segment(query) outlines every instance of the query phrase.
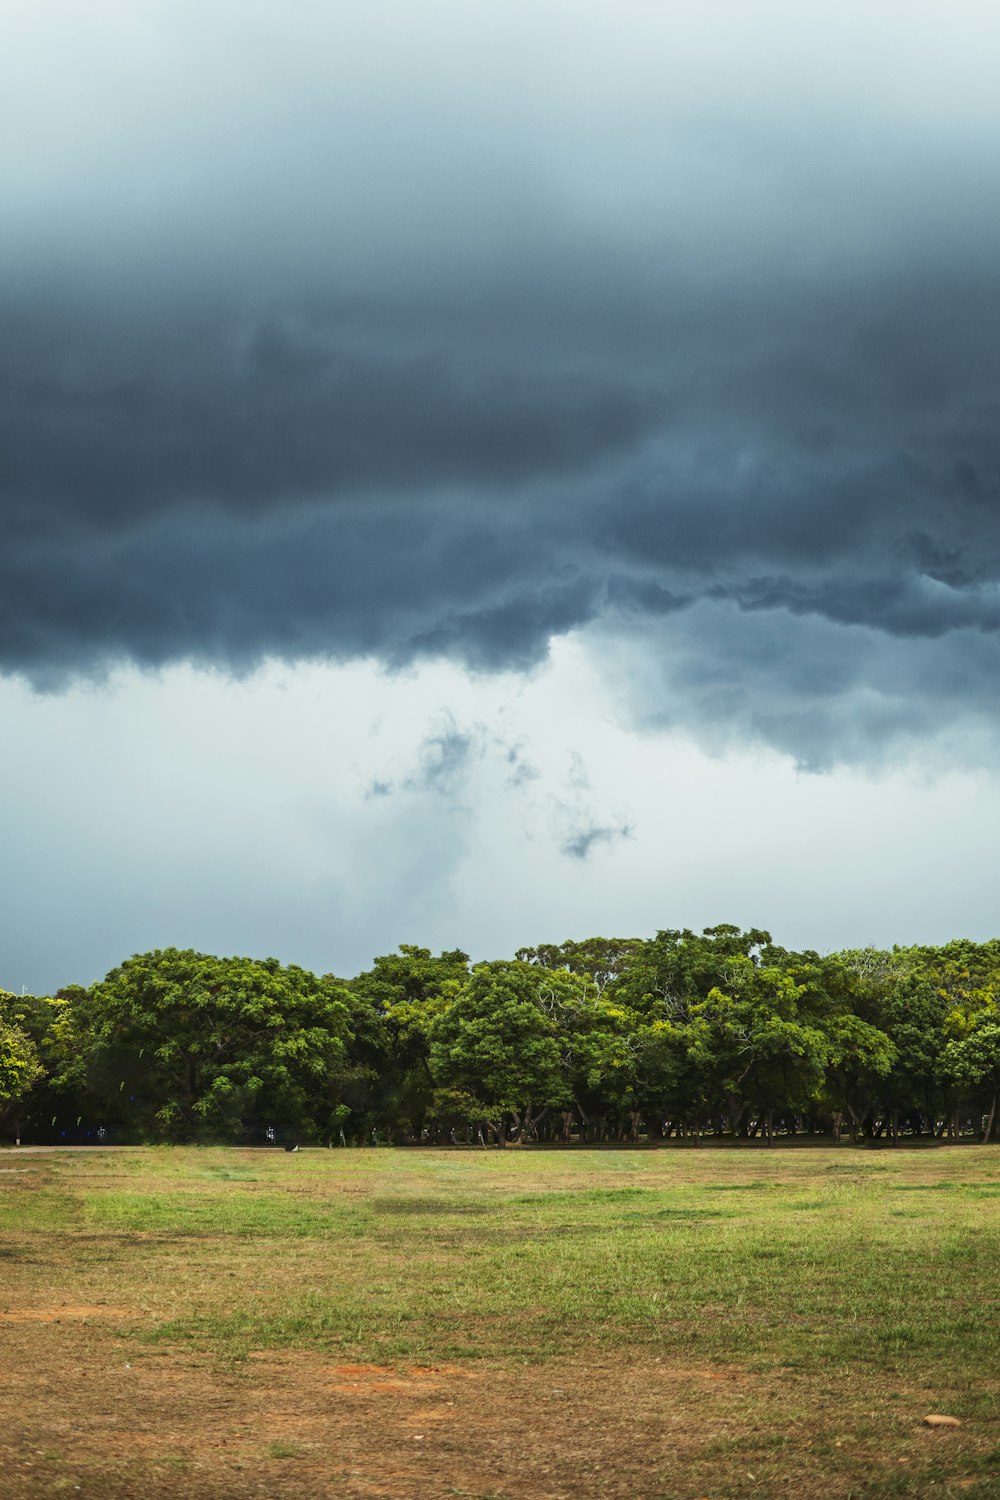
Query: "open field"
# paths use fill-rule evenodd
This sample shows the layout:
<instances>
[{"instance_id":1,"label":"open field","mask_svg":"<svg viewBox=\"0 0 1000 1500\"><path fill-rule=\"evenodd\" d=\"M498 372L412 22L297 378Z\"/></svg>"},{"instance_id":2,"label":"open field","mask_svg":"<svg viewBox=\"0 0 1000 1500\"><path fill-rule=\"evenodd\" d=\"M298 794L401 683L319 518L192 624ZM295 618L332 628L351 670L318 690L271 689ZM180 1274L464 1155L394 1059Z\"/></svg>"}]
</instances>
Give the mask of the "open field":
<instances>
[{"instance_id":1,"label":"open field","mask_svg":"<svg viewBox=\"0 0 1000 1500\"><path fill-rule=\"evenodd\" d=\"M870 1151L848 1148L464 1152L417 1150L306 1152L164 1149L93 1152L0 1152L0 1468L3 1498L244 1497L628 1497L633 1500L764 1497L1000 1496L1000 1323L995 1302L1000 1251L1000 1147ZM930 1411L958 1415L962 1427L935 1431L920 1424Z\"/></svg>"}]
</instances>

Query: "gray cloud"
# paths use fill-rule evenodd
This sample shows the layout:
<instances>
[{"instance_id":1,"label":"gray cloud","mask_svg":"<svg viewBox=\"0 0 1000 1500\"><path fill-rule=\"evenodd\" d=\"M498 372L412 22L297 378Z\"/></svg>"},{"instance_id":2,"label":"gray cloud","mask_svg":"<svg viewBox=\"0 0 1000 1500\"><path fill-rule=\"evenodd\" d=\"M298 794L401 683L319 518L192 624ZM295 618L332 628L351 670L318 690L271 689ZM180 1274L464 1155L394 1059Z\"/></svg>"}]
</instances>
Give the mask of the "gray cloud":
<instances>
[{"instance_id":1,"label":"gray cloud","mask_svg":"<svg viewBox=\"0 0 1000 1500\"><path fill-rule=\"evenodd\" d=\"M561 842L560 849L563 854L578 861L586 860L597 846L604 844L611 844L631 836L633 830L628 823L619 825L613 824L595 824L579 827Z\"/></svg>"},{"instance_id":2,"label":"gray cloud","mask_svg":"<svg viewBox=\"0 0 1000 1500\"><path fill-rule=\"evenodd\" d=\"M477 734L461 730L450 717L439 731L425 737L420 747L420 769L407 779L405 785L438 792L450 796L455 794L464 780L471 761L477 752Z\"/></svg>"},{"instance_id":3,"label":"gray cloud","mask_svg":"<svg viewBox=\"0 0 1000 1500\"><path fill-rule=\"evenodd\" d=\"M578 750L570 751L568 770L563 793L550 799L553 826L559 851L562 855L579 862L585 862L600 846L609 846L633 836L632 823L618 817L609 817L596 796L585 760Z\"/></svg>"},{"instance_id":4,"label":"gray cloud","mask_svg":"<svg viewBox=\"0 0 1000 1500\"><path fill-rule=\"evenodd\" d=\"M526 829L547 825L554 850L578 863L588 860L601 846L611 846L634 835L632 822L607 813L594 789L584 760L578 751L570 751L568 768L560 792L539 795L535 786L542 774L526 757L523 742L510 743L502 731L481 722L462 725L448 712L420 738L413 754L413 768L394 780L381 775L370 782L365 793L365 801L401 796L419 800L424 794L444 801L449 812L472 820L483 795L483 785L493 778L494 790L487 797L514 793L518 800L507 799L510 816L524 816Z\"/></svg>"},{"instance_id":5,"label":"gray cloud","mask_svg":"<svg viewBox=\"0 0 1000 1500\"><path fill-rule=\"evenodd\" d=\"M489 763L500 768L504 786L510 791L522 791L538 778L540 771L527 759L523 742L511 743L502 731L480 722L461 725L451 712L446 712L421 739L415 751L413 768L397 780L382 776L372 780L365 795L367 799L390 796L397 792L430 792L453 802L461 795L474 768Z\"/></svg>"},{"instance_id":6,"label":"gray cloud","mask_svg":"<svg viewBox=\"0 0 1000 1500\"><path fill-rule=\"evenodd\" d=\"M689 729L714 751L722 752L748 742L769 745L793 757L800 769L819 772L848 761L884 766L921 748L927 765L995 765L998 710L990 686L1000 671L1000 641L995 635L960 628L932 639L883 633L859 624L842 626L816 614L793 622L783 612L744 612L733 604L704 600L685 615L673 617L646 631L644 652L635 653L633 637L614 622L605 622L595 631L594 648L607 673L609 685L620 684L636 721L649 728Z\"/></svg>"},{"instance_id":7,"label":"gray cloud","mask_svg":"<svg viewBox=\"0 0 1000 1500\"><path fill-rule=\"evenodd\" d=\"M256 7L213 106L211 47L169 67L132 144L114 133L134 92L124 57L107 61L113 83L67 167L49 147L69 118L36 133L37 179L9 177L12 232L0 279L0 668L48 688L127 660L154 667L183 658L243 673L265 659L453 656L476 670L531 667L555 635L584 627L610 658L644 721L686 724L711 737L754 735L813 767L873 755L950 722L993 723L1000 605L1000 201L993 115L960 110L946 132L928 51L917 71L926 84L885 115L851 113L818 73L734 87L739 57L722 42L682 37L672 95L637 52L620 78L598 71L603 47L620 45L590 16L560 96L525 61L516 30L493 37L443 6L433 16L461 26L465 74L406 29L414 57L385 56L363 27L338 52L321 9L309 13L311 49L275 32L266 7ZM430 782L458 774L461 747L442 740L422 770ZM186 80L193 104L176 139L155 133ZM531 58L548 56L559 28L543 6ZM589 823L567 852L580 857L615 830ZM833 48L846 81L869 65ZM600 76L610 103L596 123L590 97ZM180 37L201 35L199 19L183 8ZM701 63L684 83L684 50Z\"/></svg>"}]
</instances>

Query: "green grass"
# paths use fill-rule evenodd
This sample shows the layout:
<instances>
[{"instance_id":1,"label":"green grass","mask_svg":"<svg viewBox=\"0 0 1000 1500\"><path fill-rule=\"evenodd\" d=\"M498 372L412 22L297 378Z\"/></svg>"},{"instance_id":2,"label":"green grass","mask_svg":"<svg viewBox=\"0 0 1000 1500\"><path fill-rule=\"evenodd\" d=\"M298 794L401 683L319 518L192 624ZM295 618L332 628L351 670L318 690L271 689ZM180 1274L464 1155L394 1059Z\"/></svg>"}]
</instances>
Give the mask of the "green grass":
<instances>
[{"instance_id":1,"label":"green grass","mask_svg":"<svg viewBox=\"0 0 1000 1500\"><path fill-rule=\"evenodd\" d=\"M97 1244L156 1266L185 1244L197 1294L143 1330L144 1338L193 1341L233 1358L252 1350L313 1343L358 1358L545 1358L590 1346L641 1348L656 1356L696 1347L704 1357L770 1368L897 1368L934 1358L952 1368L994 1364L1000 1354L1000 1323L981 1314L1000 1257L999 1158L996 1152L868 1153L848 1148L840 1152L734 1153L434 1153L399 1150L254 1154L244 1165L236 1154L203 1150L57 1158L46 1191L22 1191L20 1226L48 1236L57 1222L80 1233L83 1258ZM253 1275L212 1277L230 1261Z\"/></svg>"},{"instance_id":2,"label":"green grass","mask_svg":"<svg viewBox=\"0 0 1000 1500\"><path fill-rule=\"evenodd\" d=\"M27 1266L62 1256L68 1296L84 1304L101 1294L134 1309L120 1336L150 1348L170 1345L236 1369L253 1351L305 1349L371 1363L472 1361L506 1367L568 1359L587 1364L618 1358L737 1368L786 1391L788 1412L821 1384L837 1395L857 1441L880 1443L885 1402L946 1409L993 1436L965 1465L962 1494L1000 1495L1000 1320L991 1314L1000 1250L1000 1148L873 1152L847 1147L782 1151L492 1152L381 1150L240 1153L200 1149L33 1158L36 1172L13 1180L3 1196ZM915 1473L885 1473L865 1494L917 1495ZM920 1483L946 1485L948 1462L934 1451ZM719 1464L735 1461L741 1438L719 1437ZM754 1452L785 1441L780 1434L753 1433ZM846 1461L831 1438L827 1460L833 1468Z\"/></svg>"}]
</instances>

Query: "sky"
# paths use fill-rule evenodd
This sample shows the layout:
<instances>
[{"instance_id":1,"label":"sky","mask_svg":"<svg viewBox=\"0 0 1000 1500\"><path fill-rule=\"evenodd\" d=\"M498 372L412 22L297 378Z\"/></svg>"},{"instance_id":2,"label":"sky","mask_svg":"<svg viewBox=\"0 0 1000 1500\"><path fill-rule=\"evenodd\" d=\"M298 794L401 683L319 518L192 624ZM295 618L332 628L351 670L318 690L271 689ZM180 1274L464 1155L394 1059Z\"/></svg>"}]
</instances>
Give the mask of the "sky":
<instances>
[{"instance_id":1,"label":"sky","mask_svg":"<svg viewBox=\"0 0 1000 1500\"><path fill-rule=\"evenodd\" d=\"M733 921L817 949L995 935L1000 801L1000 23L990 5L708 0L696 8L622 0L383 0L379 3L151 0L6 0L0 83L0 877L0 986L41 991L97 978L131 953L171 945L279 958L347 976L403 941L509 957L521 944Z\"/></svg>"}]
</instances>

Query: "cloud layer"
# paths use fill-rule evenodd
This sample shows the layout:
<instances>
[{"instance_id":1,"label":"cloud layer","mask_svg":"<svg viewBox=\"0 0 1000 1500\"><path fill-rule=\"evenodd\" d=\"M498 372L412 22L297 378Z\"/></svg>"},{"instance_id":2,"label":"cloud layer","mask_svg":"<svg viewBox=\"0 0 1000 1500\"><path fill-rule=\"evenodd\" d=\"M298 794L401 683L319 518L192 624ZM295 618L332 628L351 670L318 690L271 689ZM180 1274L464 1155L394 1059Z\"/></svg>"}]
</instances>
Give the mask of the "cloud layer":
<instances>
[{"instance_id":1,"label":"cloud layer","mask_svg":"<svg viewBox=\"0 0 1000 1500\"><path fill-rule=\"evenodd\" d=\"M643 720L768 741L810 766L883 754L894 742L950 724L994 723L1000 649L1000 211L997 108L966 4L946 37L920 8L894 11L895 29L850 6L822 18L817 49L792 10L764 4L755 30L734 6L682 28L635 5L631 32L584 5L568 42L566 10L432 5L420 30L396 5L368 25L307 6L295 35L262 3L202 18L186 7L98 8L69 50L49 53L28 11L16 29L6 110L23 150L3 169L12 230L0 273L0 669L52 688L127 660L154 666L187 659L242 673L265 659L453 657L477 669L530 668L559 634L584 629ZM44 118L29 82L44 55L55 75ZM623 830L580 826L579 851Z\"/></svg>"}]
</instances>

